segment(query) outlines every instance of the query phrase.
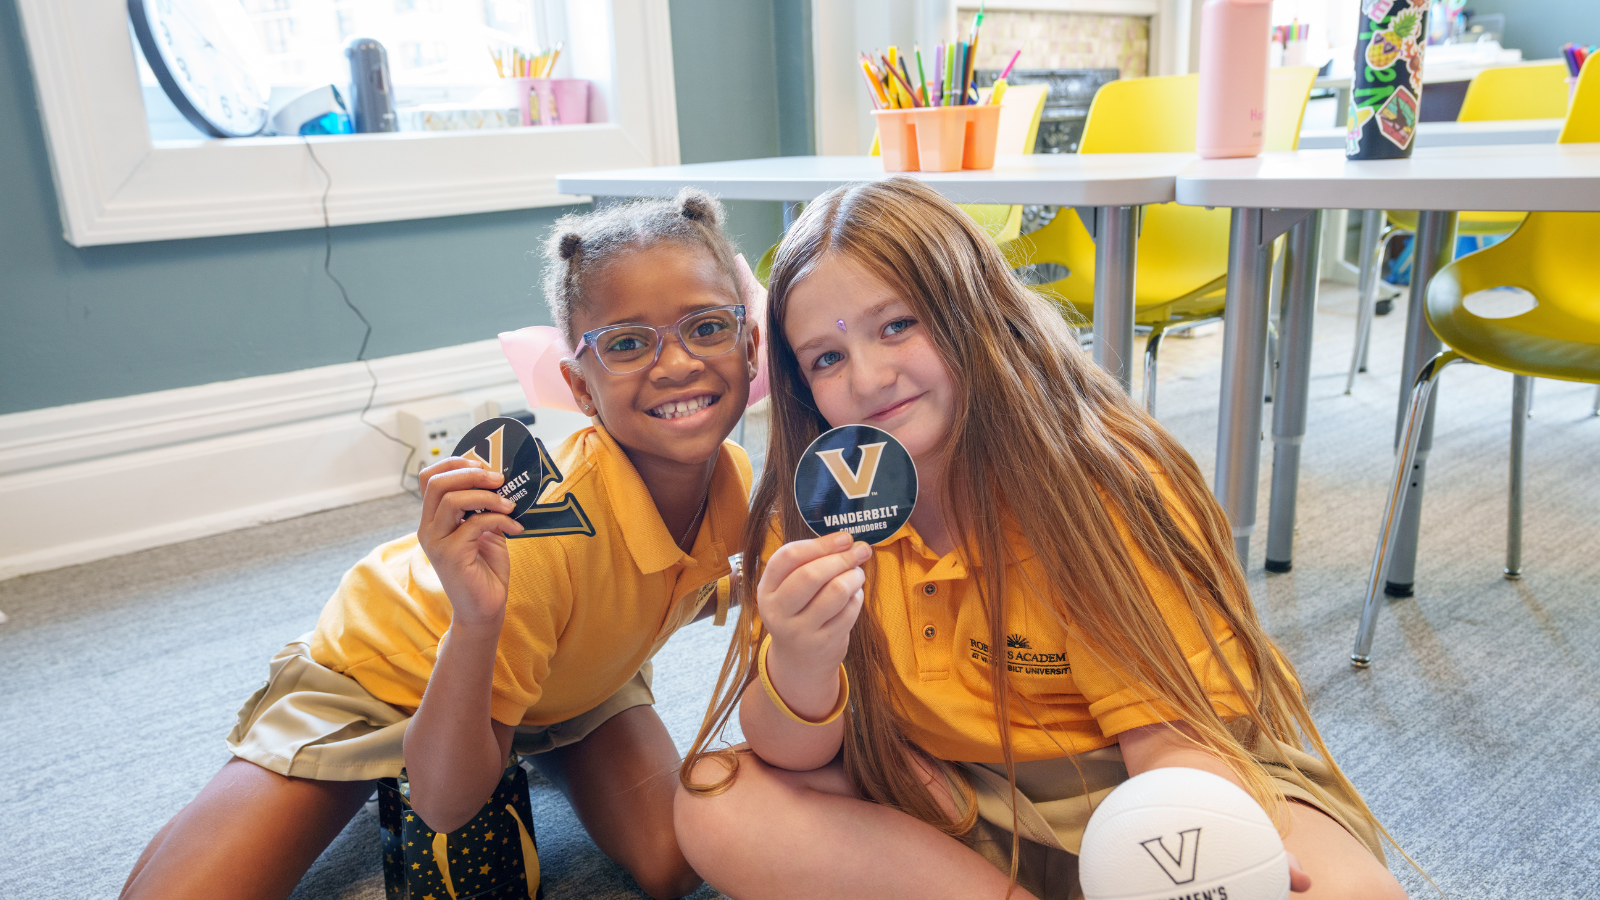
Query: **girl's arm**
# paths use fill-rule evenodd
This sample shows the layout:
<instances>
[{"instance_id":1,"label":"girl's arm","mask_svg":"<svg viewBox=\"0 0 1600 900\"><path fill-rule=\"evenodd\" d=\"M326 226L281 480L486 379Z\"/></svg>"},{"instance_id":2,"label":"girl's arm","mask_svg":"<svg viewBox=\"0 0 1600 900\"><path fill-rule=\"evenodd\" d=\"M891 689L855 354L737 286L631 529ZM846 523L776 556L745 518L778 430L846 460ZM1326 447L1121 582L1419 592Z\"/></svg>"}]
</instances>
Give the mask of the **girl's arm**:
<instances>
[{"instance_id":1,"label":"girl's arm","mask_svg":"<svg viewBox=\"0 0 1600 900\"><path fill-rule=\"evenodd\" d=\"M514 505L493 492L504 476L463 459L452 458L423 470L424 507L418 537L452 604L452 618L418 709L407 729L403 747L413 807L431 829L450 833L472 819L491 796L507 764L514 728L492 720L490 713L494 667L506 607L510 565L505 535L521 533L521 526L507 515ZM463 519L469 510L485 511Z\"/></svg>"},{"instance_id":2,"label":"girl's arm","mask_svg":"<svg viewBox=\"0 0 1600 900\"><path fill-rule=\"evenodd\" d=\"M757 603L763 624L771 637L765 664L769 683L793 717L774 703L762 681L754 681L743 695L740 708L740 723L752 750L770 765L797 771L811 770L827 764L838 754L844 735L843 716L823 725L808 724L826 719L839 703L844 686L841 665L848 647L850 631L863 605L865 576L859 566L871 556L871 548L842 532L811 540L793 542L780 548L767 564L757 589Z\"/></svg>"},{"instance_id":3,"label":"girl's arm","mask_svg":"<svg viewBox=\"0 0 1600 900\"><path fill-rule=\"evenodd\" d=\"M1154 724L1128 730L1118 735L1124 761L1130 777L1162 767L1184 767L1202 770L1218 776L1243 789L1245 785L1230 765L1199 742L1198 733L1186 722ZM1289 854L1292 892L1308 891L1312 883L1293 854ZM1273 816L1274 810L1267 810L1269 816Z\"/></svg>"}]
</instances>

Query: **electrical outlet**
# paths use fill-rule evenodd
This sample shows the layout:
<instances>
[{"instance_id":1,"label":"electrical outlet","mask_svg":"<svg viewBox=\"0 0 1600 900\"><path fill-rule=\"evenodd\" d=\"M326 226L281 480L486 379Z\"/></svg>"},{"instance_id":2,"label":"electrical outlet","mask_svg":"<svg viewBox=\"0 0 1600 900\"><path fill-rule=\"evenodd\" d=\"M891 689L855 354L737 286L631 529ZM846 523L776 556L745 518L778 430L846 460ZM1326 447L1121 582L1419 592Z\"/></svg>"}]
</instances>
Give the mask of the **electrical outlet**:
<instances>
[{"instance_id":1,"label":"electrical outlet","mask_svg":"<svg viewBox=\"0 0 1600 900\"><path fill-rule=\"evenodd\" d=\"M456 398L445 398L404 406L397 411L400 441L415 449L406 471L407 475L417 475L421 469L450 455L459 441L475 424L473 408L464 401Z\"/></svg>"}]
</instances>

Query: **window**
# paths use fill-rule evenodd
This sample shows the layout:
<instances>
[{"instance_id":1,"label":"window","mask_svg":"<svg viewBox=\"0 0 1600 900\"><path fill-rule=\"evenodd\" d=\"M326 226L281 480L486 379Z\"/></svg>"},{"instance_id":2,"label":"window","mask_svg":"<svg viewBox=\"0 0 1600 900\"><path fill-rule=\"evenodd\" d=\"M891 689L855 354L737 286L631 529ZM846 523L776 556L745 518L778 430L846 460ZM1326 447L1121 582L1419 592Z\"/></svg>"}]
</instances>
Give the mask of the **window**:
<instances>
[{"instance_id":1,"label":"window","mask_svg":"<svg viewBox=\"0 0 1600 900\"><path fill-rule=\"evenodd\" d=\"M16 0L33 69L66 240L78 246L319 227L323 220L321 200L327 183L309 159L305 142L290 137L160 140L151 126L139 77L140 63L126 18L107 16L101 4ZM332 182L326 209L333 224L400 220L565 204L582 199L556 192L553 178L563 172L675 164L679 159L668 0L539 0L525 18L532 28L560 25L567 37L559 71L590 81L591 124L462 132L333 136L310 139ZM313 8L323 10L322 34L337 34L341 8L352 12L358 35L369 27L360 17L369 0L290 0L286 10L247 7L252 15L296 15ZM487 21L488 5L452 0L441 8L469 9ZM313 20L301 20L292 38L304 42ZM452 43L447 34L423 35L417 41ZM318 84L308 66L300 84ZM419 0L416 16L434 14Z\"/></svg>"},{"instance_id":2,"label":"window","mask_svg":"<svg viewBox=\"0 0 1600 900\"><path fill-rule=\"evenodd\" d=\"M352 35L374 37L386 46L397 107L437 104L505 103L504 96L483 92L499 83L490 48L550 48L567 40L564 4L550 0L209 0L213 2L241 2L260 46L245 49L259 56L276 105L318 85L334 84L343 91L350 78L342 47ZM205 137L177 112L163 93L134 40L134 53L139 62L148 121L155 141L193 140ZM558 65L557 76L571 75L570 61Z\"/></svg>"}]
</instances>

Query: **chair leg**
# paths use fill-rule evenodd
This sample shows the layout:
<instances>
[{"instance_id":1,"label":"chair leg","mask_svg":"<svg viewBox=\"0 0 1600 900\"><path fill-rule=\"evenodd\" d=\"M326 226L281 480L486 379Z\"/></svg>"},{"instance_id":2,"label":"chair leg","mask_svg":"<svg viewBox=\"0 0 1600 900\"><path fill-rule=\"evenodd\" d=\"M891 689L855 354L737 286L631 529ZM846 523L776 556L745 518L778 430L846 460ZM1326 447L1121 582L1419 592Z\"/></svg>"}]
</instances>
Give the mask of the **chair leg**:
<instances>
[{"instance_id":1,"label":"chair leg","mask_svg":"<svg viewBox=\"0 0 1600 900\"><path fill-rule=\"evenodd\" d=\"M1531 418L1534 413L1534 403L1535 387L1536 381L1531 377L1529 377L1529 383L1527 387L1527 395L1525 416Z\"/></svg>"},{"instance_id":2,"label":"chair leg","mask_svg":"<svg viewBox=\"0 0 1600 900\"><path fill-rule=\"evenodd\" d=\"M1416 379L1397 454L1391 489L1381 524L1379 539L1374 556L1354 649L1351 656L1352 664L1363 669L1370 665L1370 655L1386 566L1398 537L1398 524L1404 507L1428 406L1438 379L1444 368L1462 358L1455 351L1447 350L1436 356L1421 368Z\"/></svg>"},{"instance_id":3,"label":"chair leg","mask_svg":"<svg viewBox=\"0 0 1600 900\"><path fill-rule=\"evenodd\" d=\"M1528 415L1526 410L1531 400L1533 377L1518 375L1514 377L1511 419L1510 478L1508 502L1507 553L1504 575L1507 579L1516 580L1522 577L1521 565L1525 434Z\"/></svg>"},{"instance_id":4,"label":"chair leg","mask_svg":"<svg viewBox=\"0 0 1600 900\"><path fill-rule=\"evenodd\" d=\"M1145 350L1144 371L1144 402L1147 413L1153 417L1156 415L1157 380L1157 363L1159 348L1165 331L1158 326L1152 329L1148 337Z\"/></svg>"},{"instance_id":5,"label":"chair leg","mask_svg":"<svg viewBox=\"0 0 1600 900\"><path fill-rule=\"evenodd\" d=\"M1366 356L1375 310L1382 253L1390 230L1383 229L1383 210L1367 210L1362 213L1360 240L1360 273L1358 279L1358 316L1354 346L1345 392L1350 395L1357 372L1366 370Z\"/></svg>"}]
</instances>

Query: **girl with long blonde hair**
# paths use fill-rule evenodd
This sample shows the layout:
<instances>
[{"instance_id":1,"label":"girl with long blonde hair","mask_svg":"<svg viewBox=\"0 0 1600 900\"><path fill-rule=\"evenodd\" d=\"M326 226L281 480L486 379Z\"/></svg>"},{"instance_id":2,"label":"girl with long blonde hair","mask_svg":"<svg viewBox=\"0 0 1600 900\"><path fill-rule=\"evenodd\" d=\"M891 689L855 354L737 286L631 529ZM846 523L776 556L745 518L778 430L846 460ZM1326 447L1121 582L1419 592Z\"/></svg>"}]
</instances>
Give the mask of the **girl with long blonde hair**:
<instances>
[{"instance_id":1,"label":"girl with long blonde hair","mask_svg":"<svg viewBox=\"0 0 1600 900\"><path fill-rule=\"evenodd\" d=\"M1291 666L1274 647L1252 608L1227 521L1189 454L1082 352L1058 311L1014 277L993 242L955 206L913 179L837 188L811 204L781 244L772 270L768 314L773 429L744 544L741 619L702 730L685 763L675 810L676 830L687 859L709 883L738 898L1078 896L1075 852L1093 805L1129 776L1167 765L1209 770L1246 789L1275 820L1291 854L1291 885L1307 897L1404 897L1384 861L1374 816L1332 759L1308 712ZM922 490L909 524L875 548L839 533L815 539L797 513L791 477L805 448L820 432L844 424L868 424L894 434L916 461ZM713 747L737 709L748 746Z\"/></svg>"}]
</instances>

